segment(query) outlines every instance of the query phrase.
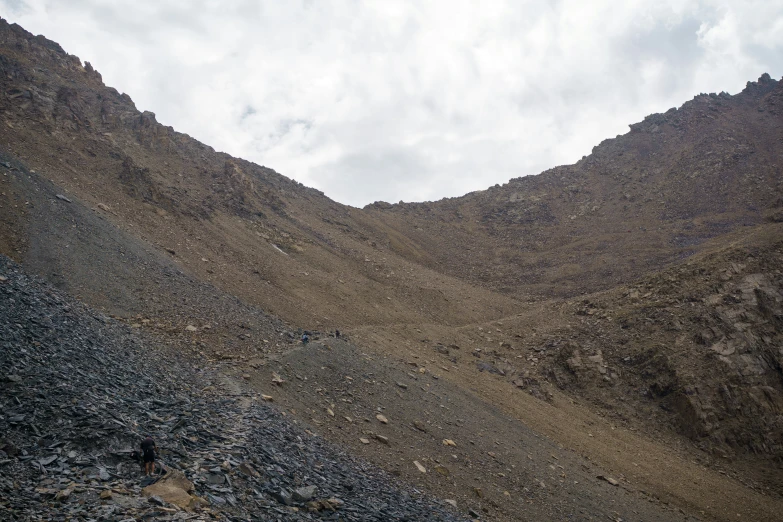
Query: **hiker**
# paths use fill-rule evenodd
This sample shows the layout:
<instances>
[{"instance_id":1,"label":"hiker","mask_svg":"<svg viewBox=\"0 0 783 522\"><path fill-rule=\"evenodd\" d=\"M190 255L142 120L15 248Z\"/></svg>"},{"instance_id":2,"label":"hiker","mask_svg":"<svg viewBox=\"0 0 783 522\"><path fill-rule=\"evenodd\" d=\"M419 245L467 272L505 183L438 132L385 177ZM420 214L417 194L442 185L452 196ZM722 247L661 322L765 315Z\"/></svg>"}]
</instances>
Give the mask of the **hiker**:
<instances>
[{"instance_id":1,"label":"hiker","mask_svg":"<svg viewBox=\"0 0 783 522\"><path fill-rule=\"evenodd\" d=\"M156 444L149 433L140 445L142 450L142 454L146 476L150 476L154 472L155 462L155 455L158 450Z\"/></svg>"},{"instance_id":2,"label":"hiker","mask_svg":"<svg viewBox=\"0 0 783 522\"><path fill-rule=\"evenodd\" d=\"M340 332L339 330L335 330L335 338L340 338Z\"/></svg>"},{"instance_id":3,"label":"hiker","mask_svg":"<svg viewBox=\"0 0 783 522\"><path fill-rule=\"evenodd\" d=\"M302 336L301 340L303 344L303 345L307 345L309 341L309 337L307 333L305 332Z\"/></svg>"}]
</instances>

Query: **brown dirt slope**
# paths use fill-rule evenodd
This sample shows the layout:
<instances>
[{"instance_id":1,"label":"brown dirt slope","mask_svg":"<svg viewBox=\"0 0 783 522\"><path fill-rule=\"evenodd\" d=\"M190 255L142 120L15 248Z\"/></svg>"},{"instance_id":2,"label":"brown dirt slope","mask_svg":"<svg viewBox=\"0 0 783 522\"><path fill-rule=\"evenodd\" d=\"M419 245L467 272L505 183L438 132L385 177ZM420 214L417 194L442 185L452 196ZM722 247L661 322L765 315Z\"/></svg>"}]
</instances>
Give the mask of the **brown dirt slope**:
<instances>
[{"instance_id":1,"label":"brown dirt slope","mask_svg":"<svg viewBox=\"0 0 783 522\"><path fill-rule=\"evenodd\" d=\"M783 242L781 224L771 223L755 228L752 234L735 234L731 242L631 285L568 300L554 300L524 305L514 317L455 329L435 324L363 329L354 333L361 343L380 353L395 353L404 360L424 359L446 379L457 381L535 428L573 447L592 448L587 452L609 469L617 469L642 481L653 491L695 491L694 486L670 475L639 474L638 461L612 459L611 448L622 443L619 430L642 434L686 460L727 472L749 488L779 498L783 476L780 469L783 383L780 320L783 315L783 282L780 278ZM543 415L518 394L557 406L558 414ZM573 409L576 400L581 408L589 404L599 418ZM605 431L600 442L590 435L602 424ZM589 417L581 423L569 423L567 415ZM635 440L637 460L647 442Z\"/></svg>"}]
</instances>

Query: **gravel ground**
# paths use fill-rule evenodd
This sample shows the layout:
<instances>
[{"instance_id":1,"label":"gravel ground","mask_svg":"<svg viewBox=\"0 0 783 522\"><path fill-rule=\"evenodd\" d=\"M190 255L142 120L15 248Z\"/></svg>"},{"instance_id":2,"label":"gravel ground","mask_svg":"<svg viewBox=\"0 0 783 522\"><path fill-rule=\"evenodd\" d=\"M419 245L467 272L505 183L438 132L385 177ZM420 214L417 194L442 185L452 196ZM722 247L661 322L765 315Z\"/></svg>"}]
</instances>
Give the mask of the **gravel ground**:
<instances>
[{"instance_id":1,"label":"gravel ground","mask_svg":"<svg viewBox=\"0 0 783 522\"><path fill-rule=\"evenodd\" d=\"M157 345L153 338L91 310L35 278L28 277L9 259L0 255L0 452L0 520L424 520L460 520L445 506L365 462L350 457L290 421L236 381L226 379L217 364L203 369L198 360L185 358ZM160 460L169 472L147 480L131 455L145 433L151 433L160 448ZM186 485L186 503L172 501L150 489L167 483L179 476Z\"/></svg>"}]
</instances>

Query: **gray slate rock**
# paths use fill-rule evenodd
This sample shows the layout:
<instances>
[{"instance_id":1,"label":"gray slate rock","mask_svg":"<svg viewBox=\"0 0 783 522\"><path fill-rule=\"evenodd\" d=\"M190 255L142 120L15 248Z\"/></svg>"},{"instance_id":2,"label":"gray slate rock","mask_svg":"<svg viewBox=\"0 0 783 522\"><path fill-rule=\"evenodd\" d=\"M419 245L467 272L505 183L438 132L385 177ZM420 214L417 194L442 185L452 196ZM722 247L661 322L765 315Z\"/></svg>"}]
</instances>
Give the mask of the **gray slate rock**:
<instances>
[{"instance_id":1,"label":"gray slate rock","mask_svg":"<svg viewBox=\"0 0 783 522\"><path fill-rule=\"evenodd\" d=\"M317 488L316 486L308 486L295 489L292 494L292 499L297 502L306 502L312 499L315 495Z\"/></svg>"}]
</instances>

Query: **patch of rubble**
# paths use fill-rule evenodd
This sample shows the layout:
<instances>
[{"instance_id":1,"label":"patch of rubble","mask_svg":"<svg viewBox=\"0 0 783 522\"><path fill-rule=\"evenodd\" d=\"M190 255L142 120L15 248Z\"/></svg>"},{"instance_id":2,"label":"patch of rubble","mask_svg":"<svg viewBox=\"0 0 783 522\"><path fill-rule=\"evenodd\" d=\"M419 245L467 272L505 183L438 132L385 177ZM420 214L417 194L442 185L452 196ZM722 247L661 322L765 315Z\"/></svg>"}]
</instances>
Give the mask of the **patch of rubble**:
<instances>
[{"instance_id":1,"label":"patch of rubble","mask_svg":"<svg viewBox=\"0 0 783 522\"><path fill-rule=\"evenodd\" d=\"M84 307L36 279L27 276L7 258L0 256L0 501L0 520L13 520L462 520L447 507L400 483L366 462L353 459L287 421L279 412L265 405L263 399L243 392L239 384L227 382L217 368L204 368L197 362L157 348L153 339ZM160 449L160 468L153 477L145 477L139 463L131 458L144 434L151 434Z\"/></svg>"}]
</instances>

